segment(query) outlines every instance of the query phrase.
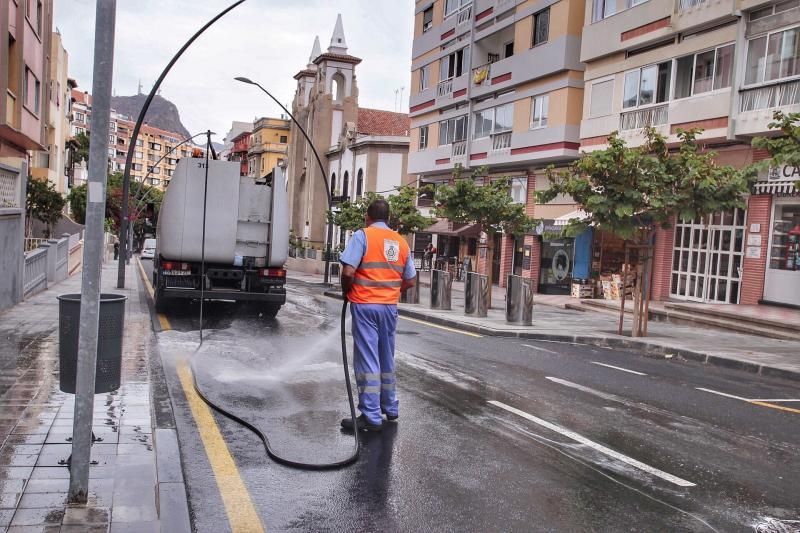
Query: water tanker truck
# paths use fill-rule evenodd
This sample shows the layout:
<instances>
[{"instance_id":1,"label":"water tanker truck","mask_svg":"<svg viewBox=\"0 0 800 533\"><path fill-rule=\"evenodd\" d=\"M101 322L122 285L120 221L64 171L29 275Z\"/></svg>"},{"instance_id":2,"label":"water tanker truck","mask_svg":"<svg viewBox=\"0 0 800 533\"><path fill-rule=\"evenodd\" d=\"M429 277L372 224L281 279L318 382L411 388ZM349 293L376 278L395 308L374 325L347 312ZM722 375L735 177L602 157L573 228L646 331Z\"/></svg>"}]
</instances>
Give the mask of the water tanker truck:
<instances>
[{"instance_id":1,"label":"water tanker truck","mask_svg":"<svg viewBox=\"0 0 800 533\"><path fill-rule=\"evenodd\" d=\"M207 187L206 195L206 159L184 158L179 160L163 199L157 225L157 240L153 274L156 308L161 311L172 301L198 299L257 303L265 315L274 317L286 300L284 266L288 253L289 225L285 174L279 166L263 178L240 176L240 162L208 160Z\"/></svg>"}]
</instances>

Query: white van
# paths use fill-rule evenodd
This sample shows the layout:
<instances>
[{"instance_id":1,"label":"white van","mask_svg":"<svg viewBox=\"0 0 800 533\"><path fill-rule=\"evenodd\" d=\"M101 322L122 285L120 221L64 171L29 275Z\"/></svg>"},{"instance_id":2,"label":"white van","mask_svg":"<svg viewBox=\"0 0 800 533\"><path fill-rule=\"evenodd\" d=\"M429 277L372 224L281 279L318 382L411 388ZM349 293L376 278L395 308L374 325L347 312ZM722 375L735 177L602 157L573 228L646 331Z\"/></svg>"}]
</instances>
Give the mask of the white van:
<instances>
[{"instance_id":1,"label":"white van","mask_svg":"<svg viewBox=\"0 0 800 533\"><path fill-rule=\"evenodd\" d=\"M153 259L155 254L157 240L150 238L144 240L143 248L141 254L141 259Z\"/></svg>"}]
</instances>

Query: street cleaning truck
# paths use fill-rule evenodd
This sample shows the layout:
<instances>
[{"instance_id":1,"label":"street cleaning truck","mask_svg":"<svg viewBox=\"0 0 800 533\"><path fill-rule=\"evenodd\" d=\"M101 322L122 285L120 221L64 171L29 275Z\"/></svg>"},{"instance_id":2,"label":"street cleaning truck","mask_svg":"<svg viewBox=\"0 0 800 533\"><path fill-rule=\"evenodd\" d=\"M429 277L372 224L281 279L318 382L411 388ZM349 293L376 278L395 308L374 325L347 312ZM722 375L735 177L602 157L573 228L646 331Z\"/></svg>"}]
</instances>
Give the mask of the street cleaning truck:
<instances>
[{"instance_id":1,"label":"street cleaning truck","mask_svg":"<svg viewBox=\"0 0 800 533\"><path fill-rule=\"evenodd\" d=\"M199 158L184 158L179 160L163 199L157 223L157 240L153 271L156 309L163 310L170 301L198 299L257 303L265 315L274 317L286 300L285 284L286 274L284 267L288 253L289 229L286 181L284 170L276 166L271 173L261 178L240 176L240 163Z\"/></svg>"}]
</instances>

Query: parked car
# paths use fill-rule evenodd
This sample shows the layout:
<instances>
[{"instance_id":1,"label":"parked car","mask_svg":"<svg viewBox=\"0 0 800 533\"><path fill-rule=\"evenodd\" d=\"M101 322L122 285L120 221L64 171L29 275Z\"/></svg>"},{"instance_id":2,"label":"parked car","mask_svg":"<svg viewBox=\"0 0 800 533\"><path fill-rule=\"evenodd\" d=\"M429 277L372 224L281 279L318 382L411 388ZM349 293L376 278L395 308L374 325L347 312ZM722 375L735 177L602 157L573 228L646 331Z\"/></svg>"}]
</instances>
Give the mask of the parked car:
<instances>
[{"instance_id":1,"label":"parked car","mask_svg":"<svg viewBox=\"0 0 800 533\"><path fill-rule=\"evenodd\" d=\"M141 259L153 259L155 254L157 239L145 239L142 250L141 255Z\"/></svg>"}]
</instances>

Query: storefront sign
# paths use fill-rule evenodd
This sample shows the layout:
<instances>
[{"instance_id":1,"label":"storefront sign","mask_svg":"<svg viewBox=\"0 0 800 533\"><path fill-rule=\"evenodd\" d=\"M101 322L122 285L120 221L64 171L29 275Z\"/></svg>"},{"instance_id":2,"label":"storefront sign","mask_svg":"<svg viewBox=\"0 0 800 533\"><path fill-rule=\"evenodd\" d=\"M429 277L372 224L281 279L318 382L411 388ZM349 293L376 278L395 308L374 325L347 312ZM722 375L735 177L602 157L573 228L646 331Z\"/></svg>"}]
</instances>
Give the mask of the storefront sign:
<instances>
[{"instance_id":1,"label":"storefront sign","mask_svg":"<svg viewBox=\"0 0 800 533\"><path fill-rule=\"evenodd\" d=\"M560 249L555 252L552 261L552 265L551 267L554 279L557 281L562 281L566 279L570 270L570 257L564 249Z\"/></svg>"},{"instance_id":2,"label":"storefront sign","mask_svg":"<svg viewBox=\"0 0 800 533\"><path fill-rule=\"evenodd\" d=\"M747 244L749 246L756 246L760 247L762 243L761 235L759 234L752 234L752 233L748 235Z\"/></svg>"},{"instance_id":3,"label":"storefront sign","mask_svg":"<svg viewBox=\"0 0 800 533\"><path fill-rule=\"evenodd\" d=\"M747 246L746 251L746 258L753 259L759 259L761 256L761 246Z\"/></svg>"}]
</instances>

